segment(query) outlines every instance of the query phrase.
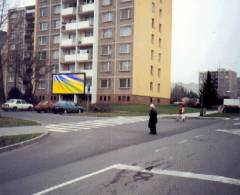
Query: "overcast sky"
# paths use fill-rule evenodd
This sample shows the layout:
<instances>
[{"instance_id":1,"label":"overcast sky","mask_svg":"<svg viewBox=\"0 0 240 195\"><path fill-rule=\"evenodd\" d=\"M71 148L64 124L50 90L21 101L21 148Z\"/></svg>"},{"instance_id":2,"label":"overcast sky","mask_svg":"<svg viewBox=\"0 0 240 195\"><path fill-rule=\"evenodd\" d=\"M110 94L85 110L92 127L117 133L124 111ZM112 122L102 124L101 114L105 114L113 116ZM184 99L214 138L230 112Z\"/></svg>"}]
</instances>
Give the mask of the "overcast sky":
<instances>
[{"instance_id":1,"label":"overcast sky","mask_svg":"<svg viewBox=\"0 0 240 195\"><path fill-rule=\"evenodd\" d=\"M172 74L171 78L172 82L182 82L186 83L193 82L198 82L198 71L214 70L220 67L221 68L230 69L236 71L240 77L240 27L239 23L240 19L240 14L239 10L240 6L240 0L173 0L173 18L172 55ZM25 4L33 4L36 0L8 0L13 3L17 1L19 6Z\"/></svg>"}]
</instances>

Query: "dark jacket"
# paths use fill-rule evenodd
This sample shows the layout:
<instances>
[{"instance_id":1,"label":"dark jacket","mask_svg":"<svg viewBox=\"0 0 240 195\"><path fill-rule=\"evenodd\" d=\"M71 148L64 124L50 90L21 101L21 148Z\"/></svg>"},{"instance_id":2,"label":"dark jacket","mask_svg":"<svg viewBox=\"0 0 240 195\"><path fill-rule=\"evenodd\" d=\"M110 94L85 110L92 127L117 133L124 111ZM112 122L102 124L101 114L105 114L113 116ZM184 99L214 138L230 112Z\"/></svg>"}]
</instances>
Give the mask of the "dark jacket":
<instances>
[{"instance_id":1,"label":"dark jacket","mask_svg":"<svg viewBox=\"0 0 240 195\"><path fill-rule=\"evenodd\" d=\"M157 111L156 110L152 108L149 112L149 123L148 124L149 128L155 126L158 121L157 118Z\"/></svg>"}]
</instances>

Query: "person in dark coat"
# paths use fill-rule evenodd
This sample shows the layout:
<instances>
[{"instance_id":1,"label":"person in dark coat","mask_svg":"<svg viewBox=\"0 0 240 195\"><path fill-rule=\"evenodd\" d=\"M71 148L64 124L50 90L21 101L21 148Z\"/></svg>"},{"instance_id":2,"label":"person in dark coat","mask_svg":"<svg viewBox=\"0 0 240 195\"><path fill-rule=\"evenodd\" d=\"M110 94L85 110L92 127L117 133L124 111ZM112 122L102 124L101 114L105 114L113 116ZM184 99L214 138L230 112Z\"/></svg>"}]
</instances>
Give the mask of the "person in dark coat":
<instances>
[{"instance_id":1,"label":"person in dark coat","mask_svg":"<svg viewBox=\"0 0 240 195\"><path fill-rule=\"evenodd\" d=\"M156 125L158 121L157 120L157 112L155 107L154 104L150 104L149 119L148 126L150 129L150 134L155 134L153 135L157 134L156 129Z\"/></svg>"}]
</instances>

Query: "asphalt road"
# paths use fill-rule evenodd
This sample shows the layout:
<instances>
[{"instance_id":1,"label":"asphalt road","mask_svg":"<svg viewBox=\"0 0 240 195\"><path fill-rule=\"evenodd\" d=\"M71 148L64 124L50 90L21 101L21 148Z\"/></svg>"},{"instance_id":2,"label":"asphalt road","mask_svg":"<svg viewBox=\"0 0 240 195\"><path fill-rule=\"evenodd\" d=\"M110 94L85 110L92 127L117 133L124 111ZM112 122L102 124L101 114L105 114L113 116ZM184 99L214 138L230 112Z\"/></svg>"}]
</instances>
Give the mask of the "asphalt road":
<instances>
[{"instance_id":1,"label":"asphalt road","mask_svg":"<svg viewBox=\"0 0 240 195\"><path fill-rule=\"evenodd\" d=\"M182 124L172 119L160 119L157 128L159 133L155 136L148 134L146 121L107 127L101 127L84 130L72 131L65 133L53 132L45 139L33 144L11 151L0 154L0 194L32 194L40 192L50 194L102 194L106 195L115 194L134 194L193 195L222 195L240 195L240 189L240 145L239 118L229 120L191 119Z\"/></svg>"}]
</instances>

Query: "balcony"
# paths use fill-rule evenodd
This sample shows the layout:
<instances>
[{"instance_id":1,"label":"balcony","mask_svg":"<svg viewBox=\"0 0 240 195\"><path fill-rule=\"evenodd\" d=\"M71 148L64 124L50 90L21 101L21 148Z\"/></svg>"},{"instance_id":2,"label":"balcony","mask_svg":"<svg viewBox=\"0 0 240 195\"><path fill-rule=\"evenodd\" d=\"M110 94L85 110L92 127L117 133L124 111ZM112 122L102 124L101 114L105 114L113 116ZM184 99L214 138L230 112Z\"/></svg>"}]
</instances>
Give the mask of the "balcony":
<instances>
[{"instance_id":1,"label":"balcony","mask_svg":"<svg viewBox=\"0 0 240 195\"><path fill-rule=\"evenodd\" d=\"M92 20L88 20L86 21L82 21L78 22L78 28L79 30L88 29L93 27L93 21Z\"/></svg>"},{"instance_id":2,"label":"balcony","mask_svg":"<svg viewBox=\"0 0 240 195\"><path fill-rule=\"evenodd\" d=\"M62 39L61 42L61 47L71 47L75 46L75 41L77 40L73 39Z\"/></svg>"},{"instance_id":3,"label":"balcony","mask_svg":"<svg viewBox=\"0 0 240 195\"><path fill-rule=\"evenodd\" d=\"M94 40L93 36L89 36L91 37L84 37L80 38L80 41L79 39L78 44L85 45L92 45L94 41Z\"/></svg>"},{"instance_id":4,"label":"balcony","mask_svg":"<svg viewBox=\"0 0 240 195\"><path fill-rule=\"evenodd\" d=\"M94 3L90 3L92 4L87 4L79 6L79 13L82 14L90 13L94 12Z\"/></svg>"},{"instance_id":5,"label":"balcony","mask_svg":"<svg viewBox=\"0 0 240 195\"><path fill-rule=\"evenodd\" d=\"M87 69L77 69L77 72L85 73L86 75L86 77L92 77L93 75L93 71L91 69L85 70Z\"/></svg>"},{"instance_id":6,"label":"balcony","mask_svg":"<svg viewBox=\"0 0 240 195\"><path fill-rule=\"evenodd\" d=\"M62 30L71 31L78 29L77 28L77 23L75 22L71 22L73 23L68 23L62 26Z\"/></svg>"},{"instance_id":7,"label":"balcony","mask_svg":"<svg viewBox=\"0 0 240 195\"><path fill-rule=\"evenodd\" d=\"M82 62L91 60L91 55L88 53L79 53L81 54L77 54L77 60L78 62Z\"/></svg>"},{"instance_id":8,"label":"balcony","mask_svg":"<svg viewBox=\"0 0 240 195\"><path fill-rule=\"evenodd\" d=\"M72 7L67 7L69 8L63 8L61 13L63 17L64 16L75 15L76 13L76 8Z\"/></svg>"},{"instance_id":9,"label":"balcony","mask_svg":"<svg viewBox=\"0 0 240 195\"><path fill-rule=\"evenodd\" d=\"M72 62L75 62L76 56L75 54L67 54L69 55L64 55L63 61L66 63L70 62L68 63Z\"/></svg>"}]
</instances>

